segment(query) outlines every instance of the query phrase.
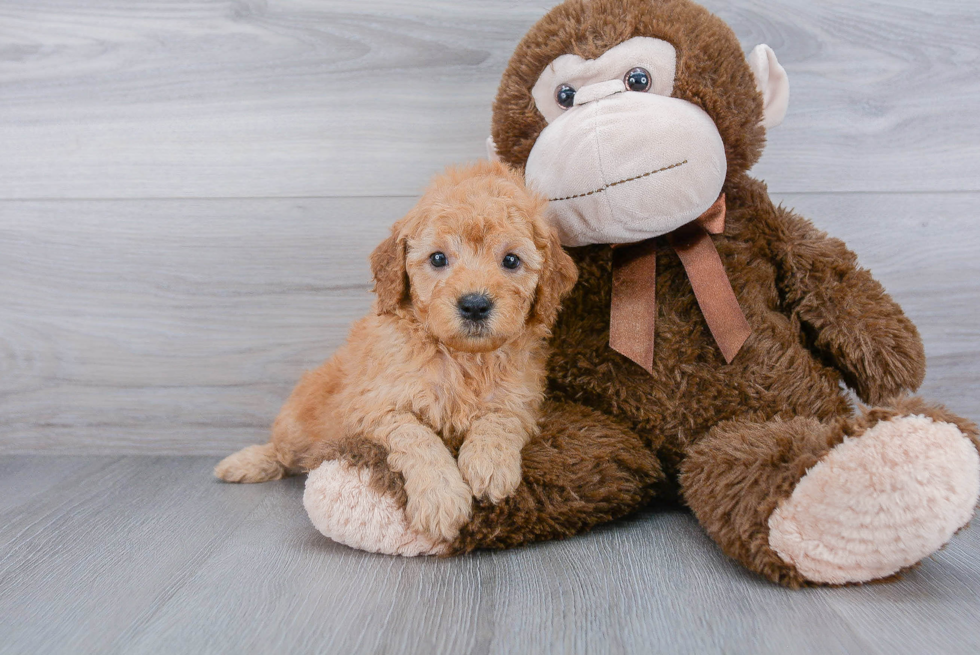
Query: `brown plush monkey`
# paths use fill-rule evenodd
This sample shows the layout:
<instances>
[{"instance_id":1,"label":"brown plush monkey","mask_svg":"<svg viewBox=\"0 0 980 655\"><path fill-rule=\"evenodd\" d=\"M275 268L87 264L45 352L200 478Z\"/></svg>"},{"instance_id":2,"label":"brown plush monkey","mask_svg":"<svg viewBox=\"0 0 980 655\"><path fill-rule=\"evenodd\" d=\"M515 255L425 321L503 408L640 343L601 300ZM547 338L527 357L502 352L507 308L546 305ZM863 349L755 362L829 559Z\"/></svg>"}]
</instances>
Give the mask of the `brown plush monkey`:
<instances>
[{"instance_id":1,"label":"brown plush monkey","mask_svg":"<svg viewBox=\"0 0 980 655\"><path fill-rule=\"evenodd\" d=\"M785 74L769 47L759 46L746 59L734 34L720 19L687 0L568 0L544 16L521 41L504 74L494 107L492 145L498 158L524 172L529 183L548 196L556 223L581 275L553 333L548 408L541 437L524 448L524 479L516 494L499 505L478 501L473 518L454 543L439 543L412 533L405 523L402 481L387 468L384 451L353 439L338 446L308 479L306 505L314 522L327 536L360 548L405 554L456 553L567 536L634 511L656 497L678 497L726 553L752 570L784 585L861 582L889 576L941 548L972 516L980 488L977 426L908 394L920 386L926 362L918 333L911 322L846 247L791 212L772 204L764 184L746 174L762 153L766 129L781 121L789 97ZM867 406L855 411L840 383L850 386Z\"/></svg>"}]
</instances>

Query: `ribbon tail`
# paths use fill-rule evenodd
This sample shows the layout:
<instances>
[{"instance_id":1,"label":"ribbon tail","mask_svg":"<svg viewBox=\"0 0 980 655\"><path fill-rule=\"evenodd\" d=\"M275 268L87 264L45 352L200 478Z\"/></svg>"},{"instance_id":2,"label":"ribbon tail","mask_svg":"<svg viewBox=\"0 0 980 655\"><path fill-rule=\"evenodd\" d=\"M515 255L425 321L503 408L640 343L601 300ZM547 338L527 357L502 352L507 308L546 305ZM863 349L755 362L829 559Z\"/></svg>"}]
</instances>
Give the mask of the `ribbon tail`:
<instances>
[{"instance_id":1,"label":"ribbon tail","mask_svg":"<svg viewBox=\"0 0 980 655\"><path fill-rule=\"evenodd\" d=\"M696 298L711 332L727 363L731 363L752 331L740 307L714 243L703 227L695 223L677 230L668 237L688 275Z\"/></svg>"},{"instance_id":2,"label":"ribbon tail","mask_svg":"<svg viewBox=\"0 0 980 655\"><path fill-rule=\"evenodd\" d=\"M613 249L613 276L609 341L610 347L642 367L649 373L653 374L654 340L656 313L656 244L654 238L645 241Z\"/></svg>"}]
</instances>

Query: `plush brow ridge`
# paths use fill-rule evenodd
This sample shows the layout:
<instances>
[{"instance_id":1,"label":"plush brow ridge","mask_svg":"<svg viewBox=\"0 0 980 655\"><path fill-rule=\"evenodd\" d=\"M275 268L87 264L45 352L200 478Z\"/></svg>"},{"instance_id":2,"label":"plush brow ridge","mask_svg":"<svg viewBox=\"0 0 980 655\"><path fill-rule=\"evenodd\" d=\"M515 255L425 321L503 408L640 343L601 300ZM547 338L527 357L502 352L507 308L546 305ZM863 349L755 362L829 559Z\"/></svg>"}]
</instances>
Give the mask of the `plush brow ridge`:
<instances>
[{"instance_id":1,"label":"plush brow ridge","mask_svg":"<svg viewBox=\"0 0 980 655\"><path fill-rule=\"evenodd\" d=\"M588 196L605 191L609 188L628 182L643 178L662 172L685 165L689 162L686 159L680 162L638 175L607 184L597 189L584 193L577 194L559 198L555 198L549 199L549 202L553 202L573 199Z\"/></svg>"}]
</instances>

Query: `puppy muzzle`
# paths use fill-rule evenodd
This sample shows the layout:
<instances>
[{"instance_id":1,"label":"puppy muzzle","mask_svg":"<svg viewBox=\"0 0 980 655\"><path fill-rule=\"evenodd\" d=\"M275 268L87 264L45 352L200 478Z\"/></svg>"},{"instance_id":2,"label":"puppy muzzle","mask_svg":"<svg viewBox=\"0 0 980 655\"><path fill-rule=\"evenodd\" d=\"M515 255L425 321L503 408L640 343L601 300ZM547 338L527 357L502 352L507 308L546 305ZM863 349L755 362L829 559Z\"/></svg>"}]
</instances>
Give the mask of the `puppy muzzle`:
<instances>
[{"instance_id":1,"label":"puppy muzzle","mask_svg":"<svg viewBox=\"0 0 980 655\"><path fill-rule=\"evenodd\" d=\"M487 294L479 293L469 293L460 297L457 303L457 307L459 314L467 328L467 332L485 332L486 324L492 313L494 304L491 298Z\"/></svg>"}]
</instances>

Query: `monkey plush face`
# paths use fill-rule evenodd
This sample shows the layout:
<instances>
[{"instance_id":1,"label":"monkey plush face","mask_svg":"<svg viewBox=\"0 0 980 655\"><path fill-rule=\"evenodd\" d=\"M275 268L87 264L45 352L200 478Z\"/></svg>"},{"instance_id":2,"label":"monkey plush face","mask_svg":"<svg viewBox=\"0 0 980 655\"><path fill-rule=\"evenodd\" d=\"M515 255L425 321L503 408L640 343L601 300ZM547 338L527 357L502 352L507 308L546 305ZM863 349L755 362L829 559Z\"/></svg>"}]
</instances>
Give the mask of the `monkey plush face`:
<instances>
[{"instance_id":1,"label":"monkey plush face","mask_svg":"<svg viewBox=\"0 0 980 655\"><path fill-rule=\"evenodd\" d=\"M527 160L525 174L528 183L547 196L564 245L575 246L597 243L630 243L665 234L698 217L716 201L724 183L727 169L723 140L710 117L696 104L672 97L677 53L668 42L650 37L633 37L591 61L572 54L561 55L545 68L532 90L535 106L548 122L538 137Z\"/></svg>"},{"instance_id":2,"label":"monkey plush face","mask_svg":"<svg viewBox=\"0 0 980 655\"><path fill-rule=\"evenodd\" d=\"M689 0L568 0L543 17L519 45L503 78L494 108L493 145L501 160L524 169L527 182L550 200L549 211L566 247L600 243L630 243L665 234L698 217L716 202L728 176L746 171L761 153L765 128L780 123L789 98L785 73L768 46L757 46L746 62L736 37L724 23Z\"/></svg>"}]
</instances>

